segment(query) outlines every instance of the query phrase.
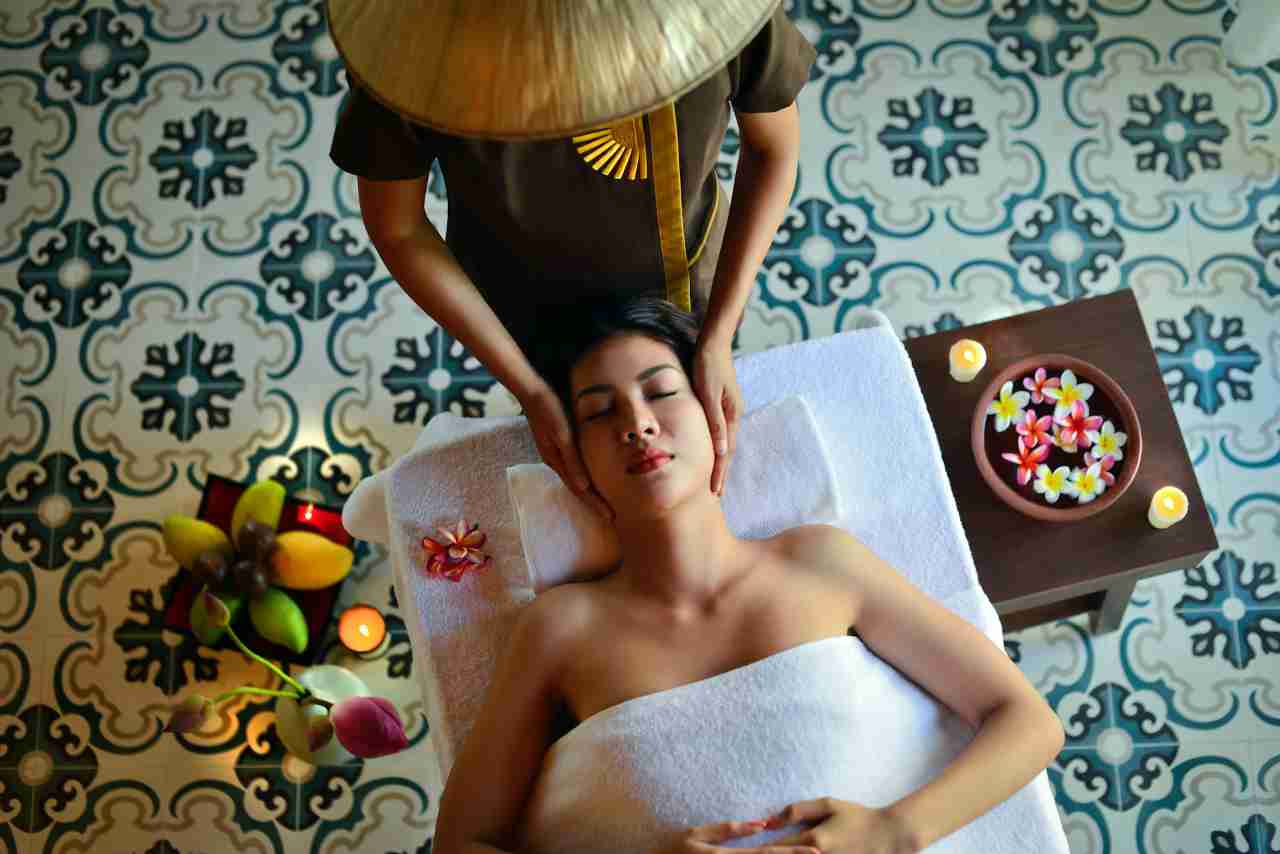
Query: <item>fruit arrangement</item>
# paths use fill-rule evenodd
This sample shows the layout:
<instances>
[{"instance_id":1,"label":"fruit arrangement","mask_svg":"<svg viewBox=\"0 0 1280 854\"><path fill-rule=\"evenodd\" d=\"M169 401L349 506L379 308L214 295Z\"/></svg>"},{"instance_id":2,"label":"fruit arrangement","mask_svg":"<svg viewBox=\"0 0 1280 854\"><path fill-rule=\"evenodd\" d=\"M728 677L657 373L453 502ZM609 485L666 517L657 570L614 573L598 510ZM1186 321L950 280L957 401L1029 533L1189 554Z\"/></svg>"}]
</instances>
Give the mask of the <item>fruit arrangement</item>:
<instances>
[{"instance_id":1,"label":"fruit arrangement","mask_svg":"<svg viewBox=\"0 0 1280 854\"><path fill-rule=\"evenodd\" d=\"M314 532L298 530L276 533L286 496L284 486L273 480L254 482L236 501L228 532L199 518L175 514L166 518L163 525L166 548L182 567L191 572L198 586L210 592L227 607L233 621L246 603L253 626L260 636L300 654L309 644L307 621L297 602L281 588L305 591L324 589L345 579L354 561L354 552ZM227 629L211 620L204 596L194 597L188 622L199 640L210 647L217 644Z\"/></svg>"}]
</instances>

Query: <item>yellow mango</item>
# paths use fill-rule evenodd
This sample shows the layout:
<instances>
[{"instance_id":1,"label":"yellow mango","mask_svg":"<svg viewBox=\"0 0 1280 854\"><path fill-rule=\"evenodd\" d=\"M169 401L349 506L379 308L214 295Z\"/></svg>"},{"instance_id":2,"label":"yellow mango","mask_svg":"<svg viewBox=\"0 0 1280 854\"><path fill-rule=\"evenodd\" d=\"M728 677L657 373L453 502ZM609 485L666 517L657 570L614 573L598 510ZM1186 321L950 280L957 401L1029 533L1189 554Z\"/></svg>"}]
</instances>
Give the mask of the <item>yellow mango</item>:
<instances>
[{"instance_id":1,"label":"yellow mango","mask_svg":"<svg viewBox=\"0 0 1280 854\"><path fill-rule=\"evenodd\" d=\"M283 485L273 480L257 481L246 489L237 501L233 511L230 531L238 544L241 529L246 520L252 519L262 523L273 530L277 527L287 493Z\"/></svg>"},{"instance_id":2,"label":"yellow mango","mask_svg":"<svg viewBox=\"0 0 1280 854\"><path fill-rule=\"evenodd\" d=\"M168 551L184 569L191 570L193 562L202 553L209 550L218 550L230 559L233 553L230 541L225 533L217 527L205 521L187 516L175 514L167 517L163 524L163 538Z\"/></svg>"},{"instance_id":3,"label":"yellow mango","mask_svg":"<svg viewBox=\"0 0 1280 854\"><path fill-rule=\"evenodd\" d=\"M347 576L352 566L354 555L351 550L336 544L321 535L306 531L289 531L278 535L276 539L277 547L271 557L270 580L273 584L290 589L305 590L323 589L337 583Z\"/></svg>"}]
</instances>

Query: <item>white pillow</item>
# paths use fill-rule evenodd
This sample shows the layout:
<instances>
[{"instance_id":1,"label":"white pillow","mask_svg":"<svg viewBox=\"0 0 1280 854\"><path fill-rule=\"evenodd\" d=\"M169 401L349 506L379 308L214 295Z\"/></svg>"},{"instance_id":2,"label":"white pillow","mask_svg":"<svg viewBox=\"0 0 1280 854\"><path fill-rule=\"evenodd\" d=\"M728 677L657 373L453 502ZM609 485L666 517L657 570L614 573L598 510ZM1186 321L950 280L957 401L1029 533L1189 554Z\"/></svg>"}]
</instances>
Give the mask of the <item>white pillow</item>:
<instances>
[{"instance_id":1,"label":"white pillow","mask_svg":"<svg viewBox=\"0 0 1280 854\"><path fill-rule=\"evenodd\" d=\"M764 539L788 528L807 523L832 523L841 517L840 498L834 473L807 400L794 396L768 404L744 416L739 422L737 447L729 468L722 500L728 526L738 537ZM512 465L506 469L510 497L517 516L531 586L536 594L564 582L590 579L611 571L621 560L614 528L565 486L553 469L543 463Z\"/></svg>"}]
</instances>

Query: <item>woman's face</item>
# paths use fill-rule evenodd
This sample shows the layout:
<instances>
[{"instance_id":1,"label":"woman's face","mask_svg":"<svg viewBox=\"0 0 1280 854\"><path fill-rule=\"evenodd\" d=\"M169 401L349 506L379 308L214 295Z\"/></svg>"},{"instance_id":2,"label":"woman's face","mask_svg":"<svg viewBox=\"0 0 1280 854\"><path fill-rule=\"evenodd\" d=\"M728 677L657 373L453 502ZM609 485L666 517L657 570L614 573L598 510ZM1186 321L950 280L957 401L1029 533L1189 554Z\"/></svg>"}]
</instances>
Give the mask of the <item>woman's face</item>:
<instances>
[{"instance_id":1,"label":"woman's face","mask_svg":"<svg viewBox=\"0 0 1280 854\"><path fill-rule=\"evenodd\" d=\"M627 333L611 336L579 359L571 371L572 415L578 431L578 445L593 485L618 515L643 516L672 508L702 490L710 494L710 478L715 459L707 418L673 349L642 334Z\"/></svg>"}]
</instances>

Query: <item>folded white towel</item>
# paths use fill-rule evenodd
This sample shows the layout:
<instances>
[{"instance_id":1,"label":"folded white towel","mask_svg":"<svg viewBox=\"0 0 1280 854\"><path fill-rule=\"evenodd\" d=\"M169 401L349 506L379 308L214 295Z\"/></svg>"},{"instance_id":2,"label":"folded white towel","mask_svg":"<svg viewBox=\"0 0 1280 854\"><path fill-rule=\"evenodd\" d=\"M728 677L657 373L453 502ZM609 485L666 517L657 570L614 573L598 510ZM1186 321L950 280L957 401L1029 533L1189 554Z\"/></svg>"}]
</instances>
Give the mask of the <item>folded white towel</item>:
<instances>
[{"instance_id":1,"label":"folded white towel","mask_svg":"<svg viewBox=\"0 0 1280 854\"><path fill-rule=\"evenodd\" d=\"M740 537L759 540L802 524L834 522L841 515L840 499L832 467L807 400L797 395L768 404L743 416L739 422L737 448L727 476L722 504L729 528ZM519 524L531 585L537 593L564 582L589 579L614 569L621 558L615 529L573 493L547 464L537 463L512 466L507 469L508 486Z\"/></svg>"},{"instance_id":2,"label":"folded white towel","mask_svg":"<svg viewBox=\"0 0 1280 854\"><path fill-rule=\"evenodd\" d=\"M806 643L711 678L631 699L591 716L551 745L522 818L516 850L538 854L650 854L672 843L679 831L717 821L762 819L795 802L829 796L875 808L894 802L932 780L974 739L973 728L869 650L859 638L842 635ZM927 848L930 854L1068 854L1069 848L1046 787L1031 783L1023 792ZM733 848L761 846L814 825L807 822L717 844ZM971 596L948 604L960 611L981 607Z\"/></svg>"}]
</instances>

